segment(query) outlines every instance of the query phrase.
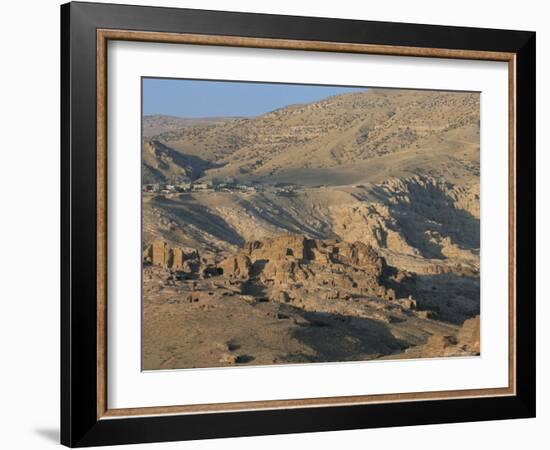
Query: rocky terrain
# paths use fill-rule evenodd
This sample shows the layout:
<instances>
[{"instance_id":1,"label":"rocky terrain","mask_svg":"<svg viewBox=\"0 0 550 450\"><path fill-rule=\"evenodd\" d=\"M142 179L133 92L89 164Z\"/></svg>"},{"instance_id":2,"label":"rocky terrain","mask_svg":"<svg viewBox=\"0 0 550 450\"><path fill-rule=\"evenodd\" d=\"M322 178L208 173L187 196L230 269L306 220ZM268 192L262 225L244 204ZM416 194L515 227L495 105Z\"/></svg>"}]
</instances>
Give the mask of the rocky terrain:
<instances>
[{"instance_id":1,"label":"rocky terrain","mask_svg":"<svg viewBox=\"0 0 550 450\"><path fill-rule=\"evenodd\" d=\"M160 134L143 137L143 184L162 186L143 193L143 369L165 369L235 365L479 355L480 351L479 324L479 94L372 89L364 93L344 94L311 104L291 106L254 118L165 125Z\"/></svg>"}]
</instances>

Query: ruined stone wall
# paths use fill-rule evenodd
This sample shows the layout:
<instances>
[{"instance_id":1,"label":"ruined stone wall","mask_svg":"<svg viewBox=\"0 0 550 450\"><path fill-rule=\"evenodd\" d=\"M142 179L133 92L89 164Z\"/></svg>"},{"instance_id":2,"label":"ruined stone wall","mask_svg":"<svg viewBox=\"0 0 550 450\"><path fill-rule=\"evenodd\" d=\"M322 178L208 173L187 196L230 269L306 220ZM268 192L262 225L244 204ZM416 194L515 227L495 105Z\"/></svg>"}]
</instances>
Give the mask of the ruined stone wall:
<instances>
[{"instance_id":1,"label":"ruined stone wall","mask_svg":"<svg viewBox=\"0 0 550 450\"><path fill-rule=\"evenodd\" d=\"M149 262L155 266L176 270L188 270L190 261L198 260L198 254L195 250L178 247L170 248L167 243L161 240L156 240L150 245L144 253L144 261Z\"/></svg>"},{"instance_id":2,"label":"ruined stone wall","mask_svg":"<svg viewBox=\"0 0 550 450\"><path fill-rule=\"evenodd\" d=\"M177 247L173 249L173 254L172 269L175 270L183 270L185 265L185 254L182 248L178 247Z\"/></svg>"},{"instance_id":3,"label":"ruined stone wall","mask_svg":"<svg viewBox=\"0 0 550 450\"><path fill-rule=\"evenodd\" d=\"M168 257L167 259L168 247L165 241L155 241L152 243L151 260L151 264L158 266L165 266L167 262Z\"/></svg>"}]
</instances>

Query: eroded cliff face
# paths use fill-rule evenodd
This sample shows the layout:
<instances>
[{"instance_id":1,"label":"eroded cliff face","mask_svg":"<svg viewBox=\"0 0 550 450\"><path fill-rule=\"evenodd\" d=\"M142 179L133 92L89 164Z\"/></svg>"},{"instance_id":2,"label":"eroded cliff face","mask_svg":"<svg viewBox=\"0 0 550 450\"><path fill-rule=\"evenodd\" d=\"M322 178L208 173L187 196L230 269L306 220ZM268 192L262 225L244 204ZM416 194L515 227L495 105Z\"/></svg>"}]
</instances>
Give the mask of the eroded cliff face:
<instances>
[{"instance_id":1,"label":"eroded cliff face","mask_svg":"<svg viewBox=\"0 0 550 450\"><path fill-rule=\"evenodd\" d=\"M379 184L295 189L290 196L283 196L276 192L265 191L252 193L222 192L183 194L168 198L161 196L149 199L144 205L144 236L146 243L158 238L215 253L221 251L235 251L246 242L290 232L318 239L337 239L347 242L362 242L389 253L395 258L410 259L409 263L430 261L432 271L444 271L446 266L461 264L473 270L479 269L479 185L458 186L427 176L415 176L399 179L391 179Z\"/></svg>"},{"instance_id":2,"label":"eroded cliff face","mask_svg":"<svg viewBox=\"0 0 550 450\"><path fill-rule=\"evenodd\" d=\"M362 240L378 248L389 252L404 262L409 258L409 264L413 264L415 260L432 261L432 267L423 270L443 270L450 265L462 264L474 271L479 270L479 186L454 186L449 183L426 176L416 176L402 179L392 179L373 187L363 201L357 203L335 205L330 208L333 230L340 238L348 240ZM421 271L421 263L413 270Z\"/></svg>"}]
</instances>

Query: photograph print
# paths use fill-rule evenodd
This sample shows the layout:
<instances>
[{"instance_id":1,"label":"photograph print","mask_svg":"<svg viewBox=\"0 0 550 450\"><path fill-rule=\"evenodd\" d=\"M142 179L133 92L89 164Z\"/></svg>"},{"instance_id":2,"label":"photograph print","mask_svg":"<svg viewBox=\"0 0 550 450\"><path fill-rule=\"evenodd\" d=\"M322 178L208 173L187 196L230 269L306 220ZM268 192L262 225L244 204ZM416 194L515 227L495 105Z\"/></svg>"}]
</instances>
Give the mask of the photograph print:
<instances>
[{"instance_id":1,"label":"photograph print","mask_svg":"<svg viewBox=\"0 0 550 450\"><path fill-rule=\"evenodd\" d=\"M472 357L480 356L480 92L473 92L157 78L142 78L142 370L152 370L348 362L417 358Z\"/></svg>"}]
</instances>

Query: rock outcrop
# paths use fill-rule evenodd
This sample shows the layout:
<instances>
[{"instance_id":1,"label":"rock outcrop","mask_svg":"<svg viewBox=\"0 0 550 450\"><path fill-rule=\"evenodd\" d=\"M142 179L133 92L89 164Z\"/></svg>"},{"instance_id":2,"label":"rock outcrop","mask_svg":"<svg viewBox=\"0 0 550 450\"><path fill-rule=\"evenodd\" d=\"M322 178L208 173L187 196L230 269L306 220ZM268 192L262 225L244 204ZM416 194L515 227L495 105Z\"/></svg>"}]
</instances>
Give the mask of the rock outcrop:
<instances>
[{"instance_id":1,"label":"rock outcrop","mask_svg":"<svg viewBox=\"0 0 550 450\"><path fill-rule=\"evenodd\" d=\"M462 350L476 354L480 354L480 316L478 315L474 317L465 321L457 335L457 344Z\"/></svg>"},{"instance_id":2,"label":"rock outcrop","mask_svg":"<svg viewBox=\"0 0 550 450\"><path fill-rule=\"evenodd\" d=\"M160 240L156 240L146 247L143 256L143 262L156 266L176 271L193 272L193 266L198 265L199 254L196 250L188 248L178 247L171 247L164 241Z\"/></svg>"},{"instance_id":3,"label":"rock outcrop","mask_svg":"<svg viewBox=\"0 0 550 450\"><path fill-rule=\"evenodd\" d=\"M247 242L238 254L225 259L217 265L225 277L240 279L243 283L243 292L268 298L273 301L282 302L299 302L303 305L316 303L320 300L346 299L370 297L395 301L397 297L394 287L414 283L413 275L388 267L383 257L371 246L359 241L353 243L330 240L309 239L302 235L283 234L266 239Z\"/></svg>"},{"instance_id":4,"label":"rock outcrop","mask_svg":"<svg viewBox=\"0 0 550 450\"><path fill-rule=\"evenodd\" d=\"M426 354L437 356L475 356L480 354L480 317L479 315L465 321L462 326L455 335L443 335L439 334L429 337L427 341L421 349Z\"/></svg>"},{"instance_id":5,"label":"rock outcrop","mask_svg":"<svg viewBox=\"0 0 550 450\"><path fill-rule=\"evenodd\" d=\"M337 299L349 299L367 296L397 301L395 286L403 286L415 281L412 275L387 266L384 258L371 246L359 241L353 243L330 240L309 239L302 235L284 234L267 239L247 242L240 251L219 261L206 257L200 257L196 250L177 247L172 248L165 241L155 241L149 246L144 255L144 263L177 272L184 272L195 278L217 278L229 280L234 284L240 285L243 294L267 296L270 300L287 302L296 299L303 301L308 298Z\"/></svg>"},{"instance_id":6,"label":"rock outcrop","mask_svg":"<svg viewBox=\"0 0 550 450\"><path fill-rule=\"evenodd\" d=\"M381 275L385 266L385 261L371 246L359 241L352 243L329 240L323 240L309 239L301 235L284 234L261 241L246 242L244 251L253 261L264 260L269 262L280 261L314 262L320 264L338 264L363 268L375 278ZM293 271L295 266L285 265L288 270Z\"/></svg>"},{"instance_id":7,"label":"rock outcrop","mask_svg":"<svg viewBox=\"0 0 550 450\"><path fill-rule=\"evenodd\" d=\"M242 254L238 254L235 256L231 256L225 259L218 264L218 267L223 270L223 274L225 277L241 279L248 279L250 275L250 271L252 266L250 258L247 256Z\"/></svg>"}]
</instances>

